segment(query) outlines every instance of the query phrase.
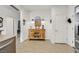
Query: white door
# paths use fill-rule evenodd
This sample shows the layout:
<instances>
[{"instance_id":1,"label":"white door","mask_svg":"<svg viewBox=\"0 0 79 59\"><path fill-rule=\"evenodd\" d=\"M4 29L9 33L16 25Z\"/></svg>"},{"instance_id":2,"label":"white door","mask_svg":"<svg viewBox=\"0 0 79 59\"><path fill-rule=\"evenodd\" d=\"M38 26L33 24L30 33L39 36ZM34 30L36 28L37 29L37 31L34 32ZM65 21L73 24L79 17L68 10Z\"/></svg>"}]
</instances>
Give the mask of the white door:
<instances>
[{"instance_id":1,"label":"white door","mask_svg":"<svg viewBox=\"0 0 79 59\"><path fill-rule=\"evenodd\" d=\"M55 35L55 43L65 43L66 41L66 32L67 34L66 29L67 31L66 22L66 16L62 15L57 15L56 17L55 15L54 26L55 26L54 29L55 33L54 31Z\"/></svg>"}]
</instances>

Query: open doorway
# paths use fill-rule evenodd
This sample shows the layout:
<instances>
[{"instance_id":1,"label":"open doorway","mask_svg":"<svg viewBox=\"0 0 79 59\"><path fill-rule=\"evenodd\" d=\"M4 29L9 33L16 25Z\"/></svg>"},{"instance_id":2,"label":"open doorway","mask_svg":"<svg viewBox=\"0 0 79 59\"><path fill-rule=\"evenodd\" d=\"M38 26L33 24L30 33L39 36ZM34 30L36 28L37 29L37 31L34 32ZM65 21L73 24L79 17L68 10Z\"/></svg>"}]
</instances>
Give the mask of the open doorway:
<instances>
[{"instance_id":1,"label":"open doorway","mask_svg":"<svg viewBox=\"0 0 79 59\"><path fill-rule=\"evenodd\" d=\"M17 33L20 38L20 20L18 20L18 26Z\"/></svg>"},{"instance_id":2,"label":"open doorway","mask_svg":"<svg viewBox=\"0 0 79 59\"><path fill-rule=\"evenodd\" d=\"M18 20L17 23L17 42L16 40L17 44L17 46L20 42L20 20Z\"/></svg>"},{"instance_id":3,"label":"open doorway","mask_svg":"<svg viewBox=\"0 0 79 59\"><path fill-rule=\"evenodd\" d=\"M75 9L75 44L76 52L79 52L79 6L76 6Z\"/></svg>"}]
</instances>

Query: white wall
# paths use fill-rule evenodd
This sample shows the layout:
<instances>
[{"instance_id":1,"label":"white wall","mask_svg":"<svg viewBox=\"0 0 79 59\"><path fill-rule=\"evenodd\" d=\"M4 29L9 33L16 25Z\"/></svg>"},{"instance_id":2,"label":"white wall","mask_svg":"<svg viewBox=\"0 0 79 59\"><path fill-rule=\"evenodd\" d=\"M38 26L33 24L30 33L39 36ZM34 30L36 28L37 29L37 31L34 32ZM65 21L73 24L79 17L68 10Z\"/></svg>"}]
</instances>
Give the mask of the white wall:
<instances>
[{"instance_id":1,"label":"white wall","mask_svg":"<svg viewBox=\"0 0 79 59\"><path fill-rule=\"evenodd\" d=\"M31 11L30 14L30 20L33 19L35 18L33 17L39 16L40 16L40 17L45 19L45 21L49 21L51 14L51 10L46 11L44 10L42 11L39 10L35 11Z\"/></svg>"},{"instance_id":2,"label":"white wall","mask_svg":"<svg viewBox=\"0 0 79 59\"><path fill-rule=\"evenodd\" d=\"M4 17L9 16L7 17L12 17L18 19L19 17L19 13L11 7L8 5L0 5L0 16Z\"/></svg>"},{"instance_id":3,"label":"white wall","mask_svg":"<svg viewBox=\"0 0 79 59\"><path fill-rule=\"evenodd\" d=\"M14 24L14 19L11 17L5 17L3 23L3 30L2 35L8 35L9 36L15 34L14 31L14 27L13 22Z\"/></svg>"},{"instance_id":4,"label":"white wall","mask_svg":"<svg viewBox=\"0 0 79 59\"><path fill-rule=\"evenodd\" d=\"M51 11L49 10L45 11L45 10L42 11L39 10L35 11L31 11L30 14L30 20L31 22L33 18L34 19L36 16L40 16L43 20L44 18L45 22L41 24L45 25L44 26L46 30L46 36L45 34L46 38L46 39L50 39L51 37L50 38L51 34L50 35L51 31L51 26L50 21L51 15ZM34 23L33 23L29 26L32 26L34 29Z\"/></svg>"},{"instance_id":5,"label":"white wall","mask_svg":"<svg viewBox=\"0 0 79 59\"><path fill-rule=\"evenodd\" d=\"M13 18L14 20L14 33L16 36L17 32L16 33L17 25L17 19L19 19L19 12L18 12L14 9L8 5L0 5L0 17L3 17L4 18L3 22L5 22L5 19L9 17ZM8 29L11 30L11 28ZM5 23L4 25L6 25ZM7 20L8 22L8 19ZM4 30L5 30L5 29L4 28Z\"/></svg>"},{"instance_id":6,"label":"white wall","mask_svg":"<svg viewBox=\"0 0 79 59\"><path fill-rule=\"evenodd\" d=\"M27 39L28 39L28 30L29 24L28 20L30 19L29 16L29 12L22 10L20 12L20 17L21 25L20 23L21 28L20 41L21 42L22 42ZM26 20L25 25L23 25L23 19L25 19Z\"/></svg>"},{"instance_id":7,"label":"white wall","mask_svg":"<svg viewBox=\"0 0 79 59\"><path fill-rule=\"evenodd\" d=\"M68 44L72 46L73 48L75 45L75 20L76 22L75 15L75 6L73 4L72 6L68 6L68 17L71 18L72 22L70 25L68 22Z\"/></svg>"}]
</instances>

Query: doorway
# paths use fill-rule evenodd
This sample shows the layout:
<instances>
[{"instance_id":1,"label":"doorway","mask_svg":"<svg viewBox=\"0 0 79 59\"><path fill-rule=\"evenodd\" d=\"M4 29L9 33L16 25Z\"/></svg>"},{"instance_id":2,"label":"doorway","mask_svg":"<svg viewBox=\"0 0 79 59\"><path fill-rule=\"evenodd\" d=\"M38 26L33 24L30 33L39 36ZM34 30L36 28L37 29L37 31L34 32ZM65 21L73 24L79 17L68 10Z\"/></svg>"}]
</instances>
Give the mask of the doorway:
<instances>
[{"instance_id":1,"label":"doorway","mask_svg":"<svg viewBox=\"0 0 79 59\"><path fill-rule=\"evenodd\" d=\"M79 6L76 6L75 9L75 20L76 18L75 23L75 45L76 51L74 52L79 52Z\"/></svg>"},{"instance_id":2,"label":"doorway","mask_svg":"<svg viewBox=\"0 0 79 59\"><path fill-rule=\"evenodd\" d=\"M17 23L17 46L20 42L20 20L18 20Z\"/></svg>"},{"instance_id":3,"label":"doorway","mask_svg":"<svg viewBox=\"0 0 79 59\"><path fill-rule=\"evenodd\" d=\"M20 20L18 20L18 26L17 33L20 37Z\"/></svg>"}]
</instances>

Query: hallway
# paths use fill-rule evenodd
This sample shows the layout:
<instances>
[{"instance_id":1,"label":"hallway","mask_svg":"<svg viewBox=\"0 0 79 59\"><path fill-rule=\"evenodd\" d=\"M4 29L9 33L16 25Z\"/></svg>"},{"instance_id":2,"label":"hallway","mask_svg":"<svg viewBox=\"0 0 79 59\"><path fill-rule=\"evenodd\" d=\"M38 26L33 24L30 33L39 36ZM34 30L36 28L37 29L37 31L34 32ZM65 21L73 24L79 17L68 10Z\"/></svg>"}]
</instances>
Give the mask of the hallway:
<instances>
[{"instance_id":1,"label":"hallway","mask_svg":"<svg viewBox=\"0 0 79 59\"><path fill-rule=\"evenodd\" d=\"M74 53L74 49L68 45L66 44L53 44L48 40L44 41L34 40L29 40L31 41L27 40L23 42L18 45L17 44L16 52L19 53Z\"/></svg>"},{"instance_id":2,"label":"hallway","mask_svg":"<svg viewBox=\"0 0 79 59\"><path fill-rule=\"evenodd\" d=\"M1 35L5 35L9 36L14 35L16 36L16 43L15 41L16 45L16 52L27 53L27 52L30 53L34 52L38 53L36 52L44 53L42 52L46 53L50 53L54 52L59 53L69 53L74 52L74 49L71 47L75 47L75 34L74 30L75 32L74 25L75 21L74 21L75 16L72 15L74 15L74 11L75 5L71 6L72 5L61 5L63 6L59 5L10 5L8 6L0 6L1 8L0 7L0 12L5 12L4 13L4 16L3 14L3 13L0 13L1 15L1 20L2 18L1 24L4 24L3 25L3 26L1 25L0 31L1 31ZM47 41L30 41L26 39L37 39L41 40L43 39ZM59 43L66 43L64 44L57 44ZM5 16L7 17L2 17ZM53 43L58 43L56 44ZM79 46L78 44L77 46Z\"/></svg>"}]
</instances>

